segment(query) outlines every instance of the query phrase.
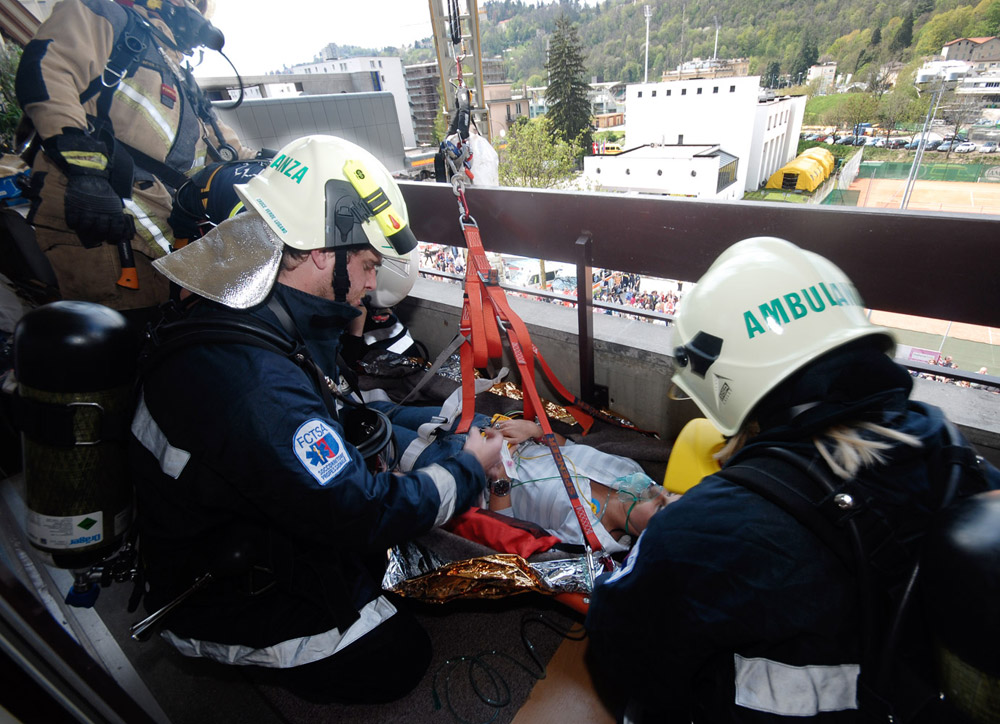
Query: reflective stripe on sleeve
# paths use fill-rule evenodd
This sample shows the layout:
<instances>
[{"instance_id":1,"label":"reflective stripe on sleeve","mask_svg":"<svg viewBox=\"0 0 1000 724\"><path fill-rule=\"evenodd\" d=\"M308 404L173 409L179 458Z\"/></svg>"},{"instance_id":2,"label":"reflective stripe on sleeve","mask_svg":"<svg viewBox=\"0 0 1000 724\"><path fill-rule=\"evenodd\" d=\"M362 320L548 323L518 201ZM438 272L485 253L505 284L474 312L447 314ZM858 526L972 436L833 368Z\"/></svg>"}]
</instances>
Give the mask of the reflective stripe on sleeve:
<instances>
[{"instance_id":1,"label":"reflective stripe on sleeve","mask_svg":"<svg viewBox=\"0 0 1000 724\"><path fill-rule=\"evenodd\" d=\"M160 635L185 656L206 658L222 663L238 665L252 665L270 668L289 668L322 660L346 648L395 614L397 610L388 599L380 596L364 606L359 612L359 617L343 634L336 628L317 634L285 641L266 648L256 649L247 646L222 644L214 642L180 638L168 629Z\"/></svg>"},{"instance_id":2,"label":"reflective stripe on sleeve","mask_svg":"<svg viewBox=\"0 0 1000 724\"><path fill-rule=\"evenodd\" d=\"M434 525L439 526L451 518L455 511L457 492L457 484L453 475L445 468L437 464L433 464L422 469L418 472L426 474L432 479L438 491L440 500L440 507Z\"/></svg>"},{"instance_id":3,"label":"reflective stripe on sleeve","mask_svg":"<svg viewBox=\"0 0 1000 724\"><path fill-rule=\"evenodd\" d=\"M171 244L164 236L162 231L144 209L132 199L123 199L123 203L125 207L135 218L152 241L163 250L164 254L169 254L171 251Z\"/></svg>"},{"instance_id":4,"label":"reflective stripe on sleeve","mask_svg":"<svg viewBox=\"0 0 1000 724\"><path fill-rule=\"evenodd\" d=\"M162 471L167 475L175 479L179 478L191 456L189 452L171 445L151 414L145 403L144 398L141 394L131 428L131 432L137 439L159 462Z\"/></svg>"},{"instance_id":5,"label":"reflective stripe on sleeve","mask_svg":"<svg viewBox=\"0 0 1000 724\"><path fill-rule=\"evenodd\" d=\"M749 709L782 716L814 716L820 713L857 709L857 684L860 668L857 664L794 666L762 658L745 658L735 653L735 704Z\"/></svg>"}]
</instances>

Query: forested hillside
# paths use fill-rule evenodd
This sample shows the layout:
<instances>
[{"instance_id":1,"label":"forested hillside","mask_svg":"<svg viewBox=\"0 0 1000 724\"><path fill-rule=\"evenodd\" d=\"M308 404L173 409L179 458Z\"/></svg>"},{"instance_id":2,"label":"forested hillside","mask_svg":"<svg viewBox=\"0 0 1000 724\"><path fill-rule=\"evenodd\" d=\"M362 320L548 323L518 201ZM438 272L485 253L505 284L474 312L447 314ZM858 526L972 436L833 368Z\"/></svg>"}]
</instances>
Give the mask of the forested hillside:
<instances>
[{"instance_id":1,"label":"forested hillside","mask_svg":"<svg viewBox=\"0 0 1000 724\"><path fill-rule=\"evenodd\" d=\"M942 44L957 37L980 37L1000 34L1000 0L637 0L603 0L591 6L575 0L538 5L529 0L479 0L486 19L479 26L484 57L504 57L509 80L516 84L545 85L545 47L559 14L566 14L576 25L585 50L587 73L601 81L641 81L644 75L646 24L643 7L650 6L649 41L649 80L659 79L662 72L692 58L749 58L751 74L766 76L781 74L794 80L812 64L826 59L838 62L838 72L849 72L862 79L875 67L893 60L905 63L940 52ZM428 61L433 55L426 47L403 49L405 63Z\"/></svg>"}]
</instances>

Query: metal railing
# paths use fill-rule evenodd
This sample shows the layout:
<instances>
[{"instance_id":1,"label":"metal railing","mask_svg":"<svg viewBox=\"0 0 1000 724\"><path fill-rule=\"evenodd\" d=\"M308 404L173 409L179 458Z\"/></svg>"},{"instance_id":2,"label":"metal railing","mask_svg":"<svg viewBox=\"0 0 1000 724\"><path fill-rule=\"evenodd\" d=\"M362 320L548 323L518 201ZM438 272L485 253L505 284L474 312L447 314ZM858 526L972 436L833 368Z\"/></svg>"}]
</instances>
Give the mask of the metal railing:
<instances>
[{"instance_id":1,"label":"metal railing","mask_svg":"<svg viewBox=\"0 0 1000 724\"><path fill-rule=\"evenodd\" d=\"M871 309L994 327L1000 326L1000 278L993 263L1000 245L1000 216L752 202L713 201L603 193L472 187L467 190L469 208L487 251L576 264L581 392L586 400L593 376L592 314L607 305L594 301L590 283L594 266L667 279L697 280L720 253L735 241L754 236L778 236L829 258L848 274ZM464 247L457 200L449 184L404 182L400 184L411 216L410 223L419 240L449 246ZM936 375L965 379L948 368L931 367Z\"/></svg>"}]
</instances>

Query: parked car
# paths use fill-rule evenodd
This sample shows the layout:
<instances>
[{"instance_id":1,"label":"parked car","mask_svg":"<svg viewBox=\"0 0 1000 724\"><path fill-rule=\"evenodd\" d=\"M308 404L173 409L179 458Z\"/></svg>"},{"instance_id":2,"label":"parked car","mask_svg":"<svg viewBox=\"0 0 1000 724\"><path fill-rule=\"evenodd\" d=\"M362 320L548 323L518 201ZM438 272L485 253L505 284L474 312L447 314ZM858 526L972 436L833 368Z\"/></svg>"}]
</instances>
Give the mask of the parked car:
<instances>
[{"instance_id":1,"label":"parked car","mask_svg":"<svg viewBox=\"0 0 1000 724\"><path fill-rule=\"evenodd\" d=\"M977 145L973 142L965 141L967 142L962 142L953 148L954 153L968 153L973 152L977 150Z\"/></svg>"},{"instance_id":2,"label":"parked car","mask_svg":"<svg viewBox=\"0 0 1000 724\"><path fill-rule=\"evenodd\" d=\"M953 142L947 140L940 143L934 150L941 152L948 152L953 150ZM928 149L930 148L928 145Z\"/></svg>"},{"instance_id":3,"label":"parked car","mask_svg":"<svg viewBox=\"0 0 1000 724\"><path fill-rule=\"evenodd\" d=\"M876 147L881 148L886 147L886 143L887 143L886 139L884 137L880 137L872 144Z\"/></svg>"},{"instance_id":4,"label":"parked car","mask_svg":"<svg viewBox=\"0 0 1000 724\"><path fill-rule=\"evenodd\" d=\"M983 143L979 148L980 153L991 153L996 152L997 148L997 143L990 141Z\"/></svg>"},{"instance_id":5,"label":"parked car","mask_svg":"<svg viewBox=\"0 0 1000 724\"><path fill-rule=\"evenodd\" d=\"M886 142L885 147L891 149L896 149L909 148L909 145L907 139L901 138L891 138Z\"/></svg>"},{"instance_id":6,"label":"parked car","mask_svg":"<svg viewBox=\"0 0 1000 724\"><path fill-rule=\"evenodd\" d=\"M882 141L884 144L884 139L880 139L873 136L865 136L861 137L864 146L875 146L879 145L879 141Z\"/></svg>"},{"instance_id":7,"label":"parked car","mask_svg":"<svg viewBox=\"0 0 1000 724\"><path fill-rule=\"evenodd\" d=\"M930 151L938 149L944 142L939 140L933 140L927 142L925 146L925 150Z\"/></svg>"}]
</instances>

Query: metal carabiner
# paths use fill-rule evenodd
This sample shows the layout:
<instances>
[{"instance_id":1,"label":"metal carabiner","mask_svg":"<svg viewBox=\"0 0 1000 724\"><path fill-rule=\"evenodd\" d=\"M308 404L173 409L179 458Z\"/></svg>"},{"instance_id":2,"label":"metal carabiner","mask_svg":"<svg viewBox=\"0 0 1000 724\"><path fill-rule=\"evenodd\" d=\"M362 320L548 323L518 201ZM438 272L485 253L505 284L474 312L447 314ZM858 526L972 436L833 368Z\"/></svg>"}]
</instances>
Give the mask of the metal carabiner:
<instances>
[{"instance_id":1,"label":"metal carabiner","mask_svg":"<svg viewBox=\"0 0 1000 724\"><path fill-rule=\"evenodd\" d=\"M102 86L109 89L117 87L121 82L126 74L127 70L122 70L120 73L113 70L106 65L101 76L101 82ZM115 78L115 83L108 83L104 78L109 74Z\"/></svg>"}]
</instances>

